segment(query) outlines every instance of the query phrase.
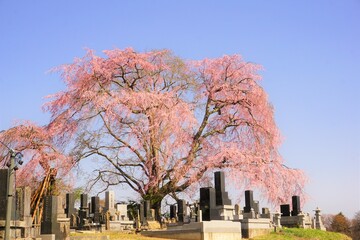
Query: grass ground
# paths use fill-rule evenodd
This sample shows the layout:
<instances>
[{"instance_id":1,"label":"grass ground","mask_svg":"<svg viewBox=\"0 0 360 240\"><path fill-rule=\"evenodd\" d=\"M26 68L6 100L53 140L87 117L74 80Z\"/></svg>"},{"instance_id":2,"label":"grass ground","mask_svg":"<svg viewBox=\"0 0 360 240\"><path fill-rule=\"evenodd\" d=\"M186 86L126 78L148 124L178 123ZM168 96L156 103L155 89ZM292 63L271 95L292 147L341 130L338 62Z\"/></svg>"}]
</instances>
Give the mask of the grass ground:
<instances>
[{"instance_id":1,"label":"grass ground","mask_svg":"<svg viewBox=\"0 0 360 240\"><path fill-rule=\"evenodd\" d=\"M351 238L345 235L339 233L327 232L318 230L310 229L286 228L288 229L283 229L279 232L257 237L252 240L310 240L308 239L315 240L351 240ZM91 237L108 235L111 240L154 240L166 240L163 238L152 238L143 236L140 234L136 234L133 232L129 233L119 232L113 232L97 233L85 232L83 233L71 233L70 237L71 236L93 236Z\"/></svg>"},{"instance_id":2,"label":"grass ground","mask_svg":"<svg viewBox=\"0 0 360 240\"><path fill-rule=\"evenodd\" d=\"M345 235L338 233L324 231L312 229L289 228L286 228L281 230L281 231L276 233L274 232L270 234L264 236L260 236L253 239L256 240L310 240L308 239L317 240L351 240L351 238Z\"/></svg>"}]
</instances>

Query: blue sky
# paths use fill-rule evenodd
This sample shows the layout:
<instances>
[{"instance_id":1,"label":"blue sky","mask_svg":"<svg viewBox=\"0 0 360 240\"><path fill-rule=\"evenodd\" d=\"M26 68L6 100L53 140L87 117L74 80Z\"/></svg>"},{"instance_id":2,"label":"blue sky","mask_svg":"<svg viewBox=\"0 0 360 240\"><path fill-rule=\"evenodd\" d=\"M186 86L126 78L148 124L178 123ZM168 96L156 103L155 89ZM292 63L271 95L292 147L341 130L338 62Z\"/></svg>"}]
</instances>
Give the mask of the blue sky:
<instances>
[{"instance_id":1,"label":"blue sky","mask_svg":"<svg viewBox=\"0 0 360 240\"><path fill-rule=\"evenodd\" d=\"M326 213L337 213L341 211L351 218L360 208L360 72L360 1L354 0L333 1L329 0L305 1L151 1L34 1L0 0L0 130L10 128L15 120L27 119L44 125L50 117L40 110L45 101L44 96L65 89L57 75L45 73L52 67L71 62L74 57L85 55L84 48L93 48L99 53L105 49L132 47L139 51L167 48L185 59L197 59L217 57L227 54L240 53L246 60L264 65L263 84L275 109L277 123L285 139L281 152L289 166L302 169L307 173L309 180L306 190L310 197L304 208L309 212L319 206Z\"/></svg>"}]
</instances>

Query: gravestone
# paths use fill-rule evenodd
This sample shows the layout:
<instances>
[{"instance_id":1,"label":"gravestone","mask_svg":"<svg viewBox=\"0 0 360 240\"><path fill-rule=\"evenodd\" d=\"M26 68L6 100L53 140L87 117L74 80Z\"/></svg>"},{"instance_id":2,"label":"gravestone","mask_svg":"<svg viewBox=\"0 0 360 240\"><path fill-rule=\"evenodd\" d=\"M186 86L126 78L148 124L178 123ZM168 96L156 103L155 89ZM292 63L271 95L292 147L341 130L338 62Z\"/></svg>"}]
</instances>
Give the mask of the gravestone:
<instances>
[{"instance_id":1,"label":"gravestone","mask_svg":"<svg viewBox=\"0 0 360 240\"><path fill-rule=\"evenodd\" d=\"M74 208L75 198L75 197L74 193L67 193L66 196L66 206L65 211L67 219L68 218L72 217L70 216L76 213L76 209Z\"/></svg>"},{"instance_id":2,"label":"gravestone","mask_svg":"<svg viewBox=\"0 0 360 240\"><path fill-rule=\"evenodd\" d=\"M245 193L245 202L244 213L250 213L250 212L252 208L254 209L253 192L252 190L246 190Z\"/></svg>"},{"instance_id":3,"label":"gravestone","mask_svg":"<svg viewBox=\"0 0 360 240\"><path fill-rule=\"evenodd\" d=\"M176 205L170 205L170 219L175 219L176 217Z\"/></svg>"},{"instance_id":4,"label":"gravestone","mask_svg":"<svg viewBox=\"0 0 360 240\"><path fill-rule=\"evenodd\" d=\"M56 239L60 239L60 234L61 236L60 229L60 225L57 221L58 211L58 197L56 196L46 196L44 197L43 206L43 214L41 226L41 234L55 234L56 238Z\"/></svg>"},{"instance_id":5,"label":"gravestone","mask_svg":"<svg viewBox=\"0 0 360 240\"><path fill-rule=\"evenodd\" d=\"M253 205L254 207L253 208L256 216L260 213L259 208L259 201L253 201Z\"/></svg>"},{"instance_id":6,"label":"gravestone","mask_svg":"<svg viewBox=\"0 0 360 240\"><path fill-rule=\"evenodd\" d=\"M91 199L91 212L93 215L93 222L96 223L100 223L100 200L98 196L93 196Z\"/></svg>"},{"instance_id":7,"label":"gravestone","mask_svg":"<svg viewBox=\"0 0 360 240\"><path fill-rule=\"evenodd\" d=\"M106 192L105 193L105 210L110 212L111 214L112 216L115 210L115 195L114 191L108 191Z\"/></svg>"},{"instance_id":8,"label":"gravestone","mask_svg":"<svg viewBox=\"0 0 360 240\"><path fill-rule=\"evenodd\" d=\"M234 205L235 215L240 215L240 206L237 204Z\"/></svg>"},{"instance_id":9,"label":"gravestone","mask_svg":"<svg viewBox=\"0 0 360 240\"><path fill-rule=\"evenodd\" d=\"M187 208L186 201L184 200L178 200L177 203L178 207L178 211L177 215L178 217L178 221L182 223L185 221L186 211L187 213Z\"/></svg>"},{"instance_id":10,"label":"gravestone","mask_svg":"<svg viewBox=\"0 0 360 240\"><path fill-rule=\"evenodd\" d=\"M262 208L261 218L270 218L271 216L269 209L270 208Z\"/></svg>"},{"instance_id":11,"label":"gravestone","mask_svg":"<svg viewBox=\"0 0 360 240\"><path fill-rule=\"evenodd\" d=\"M280 205L281 216L290 216L290 205L288 204L282 204L284 205Z\"/></svg>"},{"instance_id":12,"label":"gravestone","mask_svg":"<svg viewBox=\"0 0 360 240\"><path fill-rule=\"evenodd\" d=\"M7 194L8 176L8 169L0 169L0 206L3 206L1 207L0 208L0 220L5 220L6 218L6 207L4 206L7 206Z\"/></svg>"},{"instance_id":13,"label":"gravestone","mask_svg":"<svg viewBox=\"0 0 360 240\"><path fill-rule=\"evenodd\" d=\"M30 213L31 191L30 187L23 187L19 188L16 188L16 192L15 205L13 205L15 209L15 216L12 216L12 219L14 219L22 221L26 221L28 220L27 218L31 216Z\"/></svg>"},{"instance_id":14,"label":"gravestone","mask_svg":"<svg viewBox=\"0 0 360 240\"><path fill-rule=\"evenodd\" d=\"M118 220L121 221L119 220L127 221L129 220L128 215L128 206L126 204L122 204L118 203L116 205L116 211L118 215L118 219L116 220Z\"/></svg>"},{"instance_id":15,"label":"gravestone","mask_svg":"<svg viewBox=\"0 0 360 240\"><path fill-rule=\"evenodd\" d=\"M228 196L228 194L225 190L225 176L224 172L219 171L214 173L215 184L216 198L216 205L222 205L220 206L227 205L231 205L231 201Z\"/></svg>"},{"instance_id":16,"label":"gravestone","mask_svg":"<svg viewBox=\"0 0 360 240\"><path fill-rule=\"evenodd\" d=\"M81 230L82 227L84 227L85 223L86 222L89 215L89 208L90 204L88 204L88 195L86 194L81 194L80 197L80 209L78 212L78 220L77 224Z\"/></svg>"},{"instance_id":17,"label":"gravestone","mask_svg":"<svg viewBox=\"0 0 360 240\"><path fill-rule=\"evenodd\" d=\"M78 215L79 219L78 217L79 222L77 222L77 224L81 230L82 227L84 227L86 220L87 222L88 215L86 210L80 209L78 213Z\"/></svg>"},{"instance_id":18,"label":"gravestone","mask_svg":"<svg viewBox=\"0 0 360 240\"><path fill-rule=\"evenodd\" d=\"M80 197L80 209L83 210L84 210L89 208L88 203L88 195L86 194L81 194Z\"/></svg>"},{"instance_id":19,"label":"gravestone","mask_svg":"<svg viewBox=\"0 0 360 240\"><path fill-rule=\"evenodd\" d=\"M216 205L216 192L214 188L210 187L205 187L207 188L200 188L200 209L202 212L202 220L205 221L210 221L212 218L212 209L214 209Z\"/></svg>"},{"instance_id":20,"label":"gravestone","mask_svg":"<svg viewBox=\"0 0 360 240\"><path fill-rule=\"evenodd\" d=\"M262 214L267 215L265 214L270 214L269 208L262 208Z\"/></svg>"},{"instance_id":21,"label":"gravestone","mask_svg":"<svg viewBox=\"0 0 360 240\"><path fill-rule=\"evenodd\" d=\"M99 213L100 211L100 200L98 196L93 196L91 199L91 213Z\"/></svg>"},{"instance_id":22,"label":"gravestone","mask_svg":"<svg viewBox=\"0 0 360 240\"><path fill-rule=\"evenodd\" d=\"M292 196L292 210L291 214L292 216L296 216L301 212L300 207L300 196Z\"/></svg>"}]
</instances>

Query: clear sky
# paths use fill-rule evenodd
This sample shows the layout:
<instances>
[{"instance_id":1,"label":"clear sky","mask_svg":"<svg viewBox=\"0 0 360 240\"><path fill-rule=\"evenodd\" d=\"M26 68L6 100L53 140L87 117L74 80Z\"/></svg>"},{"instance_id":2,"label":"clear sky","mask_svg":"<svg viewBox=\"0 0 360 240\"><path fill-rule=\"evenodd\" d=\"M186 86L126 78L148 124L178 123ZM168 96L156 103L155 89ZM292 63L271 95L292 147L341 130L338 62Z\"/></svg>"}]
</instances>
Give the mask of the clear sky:
<instances>
[{"instance_id":1,"label":"clear sky","mask_svg":"<svg viewBox=\"0 0 360 240\"><path fill-rule=\"evenodd\" d=\"M264 66L262 83L275 107L277 123L285 139L281 152L288 165L305 171L309 179L306 191L311 197L304 207L309 213L318 206L326 213L337 213L341 211L352 218L355 212L360 210L360 54L360 0L252 1L211 1L207 0L159 1L96 1L88 0L36 1L0 0L0 130L10 128L15 120L27 119L42 124L47 123L49 115L42 113L41 107L45 101L44 96L65 89L57 75L45 73L52 67L71 62L74 57L84 56L84 48L93 48L99 53L105 49L132 47L139 51L167 48L185 59L197 59L217 57L227 54L241 53L245 60L255 62Z\"/></svg>"}]
</instances>

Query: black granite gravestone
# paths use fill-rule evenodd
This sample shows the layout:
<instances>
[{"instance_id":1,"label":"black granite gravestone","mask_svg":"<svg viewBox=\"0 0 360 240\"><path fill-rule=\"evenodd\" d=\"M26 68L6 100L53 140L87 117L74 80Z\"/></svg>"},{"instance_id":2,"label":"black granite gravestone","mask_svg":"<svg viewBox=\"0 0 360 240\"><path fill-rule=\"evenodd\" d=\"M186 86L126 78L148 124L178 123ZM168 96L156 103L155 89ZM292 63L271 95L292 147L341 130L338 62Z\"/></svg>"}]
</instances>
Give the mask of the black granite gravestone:
<instances>
[{"instance_id":1,"label":"black granite gravestone","mask_svg":"<svg viewBox=\"0 0 360 240\"><path fill-rule=\"evenodd\" d=\"M58 197L56 196L46 196L44 197L43 206L43 214L41 226L41 234L55 234L57 240L60 233L60 225L57 221L58 209Z\"/></svg>"},{"instance_id":2,"label":"black granite gravestone","mask_svg":"<svg viewBox=\"0 0 360 240\"><path fill-rule=\"evenodd\" d=\"M292 210L291 214L292 216L296 216L301 212L300 207L300 197L298 196L292 196Z\"/></svg>"},{"instance_id":3,"label":"black granite gravestone","mask_svg":"<svg viewBox=\"0 0 360 240\"><path fill-rule=\"evenodd\" d=\"M206 188L200 188L200 208L202 211L202 220L205 221L210 221L211 219L211 210L215 208L216 204L216 193L214 188L208 187Z\"/></svg>"},{"instance_id":4,"label":"black granite gravestone","mask_svg":"<svg viewBox=\"0 0 360 240\"><path fill-rule=\"evenodd\" d=\"M7 197L8 173L8 169L0 169L0 208L0 220L4 220L6 219L6 215Z\"/></svg>"},{"instance_id":5,"label":"black granite gravestone","mask_svg":"<svg viewBox=\"0 0 360 240\"><path fill-rule=\"evenodd\" d=\"M282 217L283 216L290 216L290 205L288 204L282 204L284 205L280 205L280 209Z\"/></svg>"},{"instance_id":6,"label":"black granite gravestone","mask_svg":"<svg viewBox=\"0 0 360 240\"><path fill-rule=\"evenodd\" d=\"M80 197L80 209L88 209L88 195L86 194L81 194Z\"/></svg>"},{"instance_id":7,"label":"black granite gravestone","mask_svg":"<svg viewBox=\"0 0 360 240\"><path fill-rule=\"evenodd\" d=\"M68 219L69 217L70 219L71 215L76 213L76 209L74 207L75 199L75 195L72 193L67 193L66 196L66 207L65 212Z\"/></svg>"},{"instance_id":8,"label":"black granite gravestone","mask_svg":"<svg viewBox=\"0 0 360 240\"><path fill-rule=\"evenodd\" d=\"M178 212L177 214L179 223L180 222L184 222L186 214L187 204L186 206L186 201L184 200L178 200L177 202L178 208Z\"/></svg>"},{"instance_id":9,"label":"black granite gravestone","mask_svg":"<svg viewBox=\"0 0 360 240\"><path fill-rule=\"evenodd\" d=\"M215 184L216 198L216 205L222 205L220 206L227 205L231 205L231 201L228 196L228 194L225 190L225 176L224 172L219 171L214 173Z\"/></svg>"},{"instance_id":10,"label":"black granite gravestone","mask_svg":"<svg viewBox=\"0 0 360 240\"><path fill-rule=\"evenodd\" d=\"M96 223L100 223L100 200L98 196L93 196L91 199L91 213L93 213L93 222Z\"/></svg>"},{"instance_id":11,"label":"black granite gravestone","mask_svg":"<svg viewBox=\"0 0 360 240\"><path fill-rule=\"evenodd\" d=\"M245 202L244 213L249 213L251 210L252 207L254 210L253 192L254 191L249 190L246 190L245 193Z\"/></svg>"},{"instance_id":12,"label":"black granite gravestone","mask_svg":"<svg viewBox=\"0 0 360 240\"><path fill-rule=\"evenodd\" d=\"M78 220L77 225L78 225L80 229L84 226L85 222L87 219L88 218L88 214L87 210L81 209L78 212L79 222Z\"/></svg>"},{"instance_id":13,"label":"black granite gravestone","mask_svg":"<svg viewBox=\"0 0 360 240\"><path fill-rule=\"evenodd\" d=\"M91 199L91 213L99 213L100 209L100 200L98 196L93 196Z\"/></svg>"},{"instance_id":14,"label":"black granite gravestone","mask_svg":"<svg viewBox=\"0 0 360 240\"><path fill-rule=\"evenodd\" d=\"M170 205L170 219L176 218L176 205Z\"/></svg>"}]
</instances>

